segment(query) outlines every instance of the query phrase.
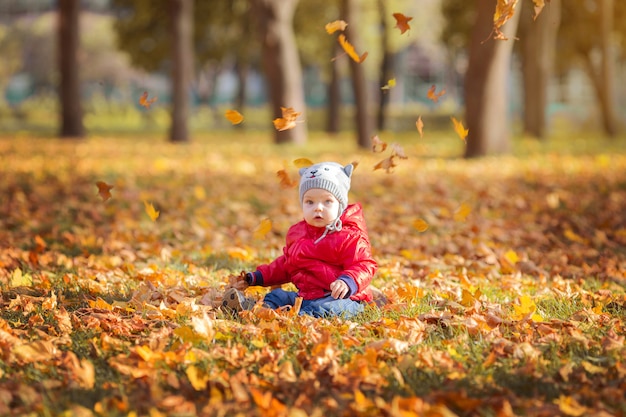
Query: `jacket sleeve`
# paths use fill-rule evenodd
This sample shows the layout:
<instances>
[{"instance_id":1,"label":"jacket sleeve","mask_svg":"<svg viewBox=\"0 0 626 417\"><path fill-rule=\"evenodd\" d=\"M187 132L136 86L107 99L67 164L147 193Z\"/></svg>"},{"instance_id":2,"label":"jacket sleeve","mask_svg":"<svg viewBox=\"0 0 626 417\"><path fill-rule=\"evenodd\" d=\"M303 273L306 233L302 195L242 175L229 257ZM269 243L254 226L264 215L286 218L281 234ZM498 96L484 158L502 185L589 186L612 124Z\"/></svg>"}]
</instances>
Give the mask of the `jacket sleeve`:
<instances>
[{"instance_id":1,"label":"jacket sleeve","mask_svg":"<svg viewBox=\"0 0 626 417\"><path fill-rule=\"evenodd\" d=\"M365 233L359 233L350 236L345 242L343 246L342 256L343 270L341 275L346 275L352 278L358 287L357 292L361 292L365 288L370 285L372 279L377 270L377 263L372 257L369 239Z\"/></svg>"},{"instance_id":2,"label":"jacket sleeve","mask_svg":"<svg viewBox=\"0 0 626 417\"><path fill-rule=\"evenodd\" d=\"M268 286L279 285L290 282L290 279L287 273L285 266L286 260L286 256L283 254L270 263L269 264L261 265L257 267L257 272L260 272L262 276L262 286Z\"/></svg>"}]
</instances>

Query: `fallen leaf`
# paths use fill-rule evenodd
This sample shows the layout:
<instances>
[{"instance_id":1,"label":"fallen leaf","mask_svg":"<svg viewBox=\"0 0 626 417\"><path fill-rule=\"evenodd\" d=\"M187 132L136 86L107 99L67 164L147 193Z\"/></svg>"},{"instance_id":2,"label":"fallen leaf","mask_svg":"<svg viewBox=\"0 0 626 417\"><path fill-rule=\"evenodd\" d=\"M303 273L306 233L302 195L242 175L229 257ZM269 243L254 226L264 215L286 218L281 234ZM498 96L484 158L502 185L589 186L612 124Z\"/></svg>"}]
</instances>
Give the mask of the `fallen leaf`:
<instances>
[{"instance_id":1,"label":"fallen leaf","mask_svg":"<svg viewBox=\"0 0 626 417\"><path fill-rule=\"evenodd\" d=\"M253 235L255 239L261 240L265 238L267 234L271 231L272 227L272 223L271 220L266 218L261 221L261 222L256 228Z\"/></svg>"},{"instance_id":2,"label":"fallen leaf","mask_svg":"<svg viewBox=\"0 0 626 417\"><path fill-rule=\"evenodd\" d=\"M427 222L422 218L418 218L413 221L413 226L418 232L422 233L428 230L429 226Z\"/></svg>"}]
</instances>

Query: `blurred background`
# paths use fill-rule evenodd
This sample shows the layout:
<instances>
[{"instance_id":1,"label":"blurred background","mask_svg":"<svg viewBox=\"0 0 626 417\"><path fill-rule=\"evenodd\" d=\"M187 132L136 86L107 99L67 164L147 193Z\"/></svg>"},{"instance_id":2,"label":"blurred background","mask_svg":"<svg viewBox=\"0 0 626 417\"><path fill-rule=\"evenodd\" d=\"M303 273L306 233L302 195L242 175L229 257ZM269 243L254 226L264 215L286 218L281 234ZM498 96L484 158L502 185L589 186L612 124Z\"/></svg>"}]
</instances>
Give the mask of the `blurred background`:
<instances>
[{"instance_id":1,"label":"blurred background","mask_svg":"<svg viewBox=\"0 0 626 417\"><path fill-rule=\"evenodd\" d=\"M506 146L490 147L484 131L495 130L499 142L514 133L545 139L558 129L587 130L609 137L618 136L626 119L626 61L625 57L626 3L618 0L550 1L539 11L532 0L519 0L513 17L503 26L507 40L494 40L493 17L497 0L200 0L4 0L0 1L0 135L29 134L75 138L143 132L162 134L164 140L187 142L199 133L238 129L269 132L276 142L304 142L308 131L355 132L357 142L365 147L374 133L388 131L415 131L418 116L429 129L450 129L450 116L465 120L472 140L483 145L465 152L468 157L506 150ZM360 64L349 57L340 46L337 33L327 33L325 25L340 18L349 23L343 33L359 55L368 52ZM281 116L280 107L294 107L303 123L288 131L276 132L271 120ZM244 122L235 126L223 116L227 109L235 109L244 116ZM144 93L154 100L149 106L139 101ZM427 94L433 87L440 96L434 99ZM404 18L410 29L403 31L399 20ZM504 131L491 128L504 121Z\"/></svg>"}]
</instances>

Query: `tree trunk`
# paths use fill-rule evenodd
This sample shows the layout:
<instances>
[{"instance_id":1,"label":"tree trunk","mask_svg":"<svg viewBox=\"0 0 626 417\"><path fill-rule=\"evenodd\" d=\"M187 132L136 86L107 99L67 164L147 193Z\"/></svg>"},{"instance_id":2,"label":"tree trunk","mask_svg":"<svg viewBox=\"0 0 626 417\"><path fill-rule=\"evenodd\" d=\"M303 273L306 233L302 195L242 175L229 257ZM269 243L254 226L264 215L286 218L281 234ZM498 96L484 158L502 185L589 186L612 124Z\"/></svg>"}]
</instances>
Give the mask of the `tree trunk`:
<instances>
[{"instance_id":1,"label":"tree trunk","mask_svg":"<svg viewBox=\"0 0 626 417\"><path fill-rule=\"evenodd\" d=\"M367 148L371 146L371 125L368 113L368 106L367 87L363 65L349 58L348 57L351 72L355 104L355 121L357 133L357 145L362 148ZM342 0L342 19L347 22L354 22L359 20L355 18L355 9L358 3L354 0ZM357 51L361 51L357 32L354 30L355 26L349 24L346 28L345 33L347 40L354 46Z\"/></svg>"},{"instance_id":2,"label":"tree trunk","mask_svg":"<svg viewBox=\"0 0 626 417\"><path fill-rule=\"evenodd\" d=\"M600 0L600 20L601 42L601 64L599 80L599 87L597 93L602 115L603 128L607 136L612 137L617 136L618 132L617 121L615 113L614 80L613 76L614 72L614 61L611 38L613 30L613 26L614 0Z\"/></svg>"},{"instance_id":3,"label":"tree trunk","mask_svg":"<svg viewBox=\"0 0 626 417\"><path fill-rule=\"evenodd\" d=\"M170 0L170 8L172 23L172 117L169 140L173 142L189 142L188 121L190 104L189 99L189 90L193 76L193 0Z\"/></svg>"},{"instance_id":4,"label":"tree trunk","mask_svg":"<svg viewBox=\"0 0 626 417\"><path fill-rule=\"evenodd\" d=\"M85 134L83 122L83 113L81 103L81 93L78 60L77 56L80 42L79 25L80 3L74 0L58 0L59 15L58 32L60 82L60 91L61 123L60 136L66 138L82 138Z\"/></svg>"},{"instance_id":5,"label":"tree trunk","mask_svg":"<svg viewBox=\"0 0 626 417\"><path fill-rule=\"evenodd\" d=\"M379 87L385 86L388 82L392 75L392 55L390 51L387 18L387 13L386 0L378 0L378 6L380 22L382 58L380 72ZM386 110L388 106L390 95L390 90L379 89L379 101L377 117L377 127L378 131L382 131L385 129L386 115Z\"/></svg>"},{"instance_id":6,"label":"tree trunk","mask_svg":"<svg viewBox=\"0 0 626 417\"><path fill-rule=\"evenodd\" d=\"M496 5L496 0L476 0L477 15L470 41L469 62L464 82L466 118L468 132L465 158L477 157L491 154L506 153L510 151L510 124L508 110L509 105L508 80L510 72L510 59L514 40L513 36L516 32L522 2L518 3L514 16L503 26L502 31L508 40L495 40L489 37L493 26L493 17Z\"/></svg>"},{"instance_id":7,"label":"tree trunk","mask_svg":"<svg viewBox=\"0 0 626 417\"><path fill-rule=\"evenodd\" d=\"M330 63L331 67L330 74L330 79L327 88L327 117L326 132L332 134L338 133L340 129L341 111L341 90L339 74L339 64L337 59L334 59L340 54L340 47L338 43L335 43L332 49L332 55Z\"/></svg>"},{"instance_id":8,"label":"tree trunk","mask_svg":"<svg viewBox=\"0 0 626 417\"><path fill-rule=\"evenodd\" d=\"M282 117L281 107L290 107L301 114L297 120L306 120L306 114L302 70L297 48L293 26L293 16L299 0L252 0L253 14L257 20L262 46L262 59L266 80L268 84L273 119ZM298 122L294 128L282 131L275 130L274 143L306 143L307 134L306 125Z\"/></svg>"},{"instance_id":9,"label":"tree trunk","mask_svg":"<svg viewBox=\"0 0 626 417\"><path fill-rule=\"evenodd\" d=\"M536 20L531 17L534 13L533 8L527 7L523 8L520 24L520 39L522 54L522 66L524 105L524 112L523 121L525 133L544 140L546 132L546 110L548 99L548 85L553 72L557 33L560 22L560 0L552 0L543 10Z\"/></svg>"}]
</instances>

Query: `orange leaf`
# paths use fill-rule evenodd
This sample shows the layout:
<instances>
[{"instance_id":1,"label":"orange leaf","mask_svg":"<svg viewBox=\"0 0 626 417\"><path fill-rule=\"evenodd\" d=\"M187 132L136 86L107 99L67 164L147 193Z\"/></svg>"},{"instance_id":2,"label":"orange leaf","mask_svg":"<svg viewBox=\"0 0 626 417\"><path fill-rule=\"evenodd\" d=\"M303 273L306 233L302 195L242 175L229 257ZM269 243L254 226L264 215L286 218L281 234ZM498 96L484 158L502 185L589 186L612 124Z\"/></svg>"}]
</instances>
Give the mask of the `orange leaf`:
<instances>
[{"instance_id":1,"label":"orange leaf","mask_svg":"<svg viewBox=\"0 0 626 417\"><path fill-rule=\"evenodd\" d=\"M413 226L418 232L422 233L428 230L429 226L427 222L421 218L418 218L413 221Z\"/></svg>"},{"instance_id":2,"label":"orange leaf","mask_svg":"<svg viewBox=\"0 0 626 417\"><path fill-rule=\"evenodd\" d=\"M110 190L114 187L111 185L109 185L104 182L100 181L99 180L96 184L98 188L98 193L104 201L106 201L111 198L111 195Z\"/></svg>"},{"instance_id":3,"label":"orange leaf","mask_svg":"<svg viewBox=\"0 0 626 417\"><path fill-rule=\"evenodd\" d=\"M276 172L279 179L281 187L285 188L289 188L294 187L297 183L296 181L292 180L289 174L285 169L282 169Z\"/></svg>"},{"instance_id":4,"label":"orange leaf","mask_svg":"<svg viewBox=\"0 0 626 417\"><path fill-rule=\"evenodd\" d=\"M294 128L296 125L296 121L297 117L302 113L300 112L296 112L293 108L289 107L290 108L281 107L282 114L282 118L277 118L273 120L273 124L278 131L282 131Z\"/></svg>"},{"instance_id":5,"label":"orange leaf","mask_svg":"<svg viewBox=\"0 0 626 417\"><path fill-rule=\"evenodd\" d=\"M145 211L148 215L152 221L156 221L156 220L159 216L160 212L156 210L152 204L146 201L144 201Z\"/></svg>"},{"instance_id":6,"label":"orange leaf","mask_svg":"<svg viewBox=\"0 0 626 417\"><path fill-rule=\"evenodd\" d=\"M454 129L458 136L465 142L469 131L468 129L465 129L461 121L458 121L455 117L451 117L451 119L454 125Z\"/></svg>"},{"instance_id":7,"label":"orange leaf","mask_svg":"<svg viewBox=\"0 0 626 417\"><path fill-rule=\"evenodd\" d=\"M364 61L367 56L367 52L364 52L360 57L356 52L354 46L347 41L345 35L341 34L338 38L338 41L343 49L355 62L360 63Z\"/></svg>"},{"instance_id":8,"label":"orange leaf","mask_svg":"<svg viewBox=\"0 0 626 417\"><path fill-rule=\"evenodd\" d=\"M514 14L516 5L518 0L497 0L496 8L494 14L493 18L494 24L493 32L495 32L494 39L501 40L506 40L509 38L506 38L500 29Z\"/></svg>"},{"instance_id":9,"label":"orange leaf","mask_svg":"<svg viewBox=\"0 0 626 417\"><path fill-rule=\"evenodd\" d=\"M431 100L436 103L438 102L439 98L445 94L447 90L443 89L438 93L435 92L437 86L433 85L429 88L429 89L427 93L427 98Z\"/></svg>"},{"instance_id":10,"label":"orange leaf","mask_svg":"<svg viewBox=\"0 0 626 417\"><path fill-rule=\"evenodd\" d=\"M329 35L337 31L344 31L348 24L345 21L341 20L336 20L325 25L325 29Z\"/></svg>"},{"instance_id":11,"label":"orange leaf","mask_svg":"<svg viewBox=\"0 0 626 417\"><path fill-rule=\"evenodd\" d=\"M148 109L150 108L151 104L157 101L159 99L156 96L150 99L148 99L148 92L144 91L139 100L139 104L144 107Z\"/></svg>"},{"instance_id":12,"label":"orange leaf","mask_svg":"<svg viewBox=\"0 0 626 417\"><path fill-rule=\"evenodd\" d=\"M244 119L243 115L238 112L239 111L233 110L227 110L225 113L225 117L234 125L240 124Z\"/></svg>"},{"instance_id":13,"label":"orange leaf","mask_svg":"<svg viewBox=\"0 0 626 417\"><path fill-rule=\"evenodd\" d=\"M389 157L382 160L374 166L374 170L382 169L386 171L387 173L391 173L393 170L393 168L397 166L397 164L394 160L394 155L389 156Z\"/></svg>"},{"instance_id":14,"label":"orange leaf","mask_svg":"<svg viewBox=\"0 0 626 417\"><path fill-rule=\"evenodd\" d=\"M371 137L372 145L372 151L376 153L382 152L386 150L387 146L387 143L382 141L378 136L379 135L375 135Z\"/></svg>"},{"instance_id":15,"label":"orange leaf","mask_svg":"<svg viewBox=\"0 0 626 417\"><path fill-rule=\"evenodd\" d=\"M313 162L310 160L306 158L298 158L293 161L293 164L298 168L306 168L313 165Z\"/></svg>"},{"instance_id":16,"label":"orange leaf","mask_svg":"<svg viewBox=\"0 0 626 417\"><path fill-rule=\"evenodd\" d=\"M416 127L420 135L420 138L423 138L423 129L424 125L420 115L417 120L416 123Z\"/></svg>"},{"instance_id":17,"label":"orange leaf","mask_svg":"<svg viewBox=\"0 0 626 417\"><path fill-rule=\"evenodd\" d=\"M401 34L403 34L407 31L411 29L408 22L412 20L413 19L412 17L408 17L401 13L393 13L393 16L396 20L396 25L395 27L399 29L401 32Z\"/></svg>"}]
</instances>

